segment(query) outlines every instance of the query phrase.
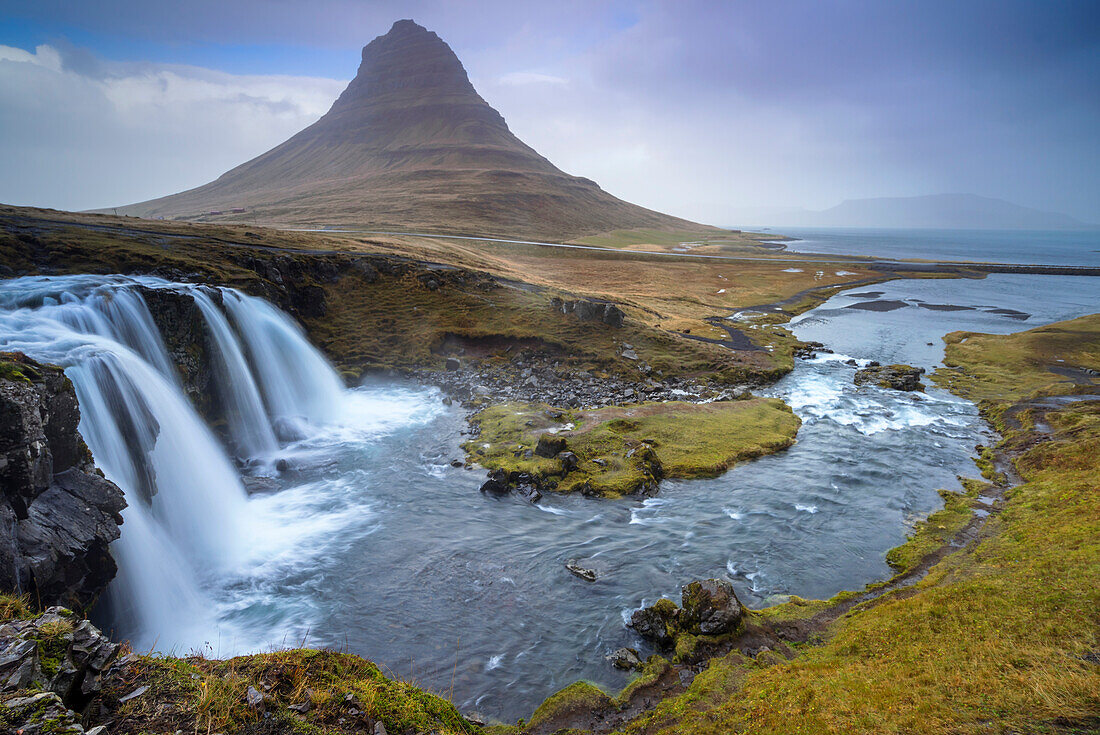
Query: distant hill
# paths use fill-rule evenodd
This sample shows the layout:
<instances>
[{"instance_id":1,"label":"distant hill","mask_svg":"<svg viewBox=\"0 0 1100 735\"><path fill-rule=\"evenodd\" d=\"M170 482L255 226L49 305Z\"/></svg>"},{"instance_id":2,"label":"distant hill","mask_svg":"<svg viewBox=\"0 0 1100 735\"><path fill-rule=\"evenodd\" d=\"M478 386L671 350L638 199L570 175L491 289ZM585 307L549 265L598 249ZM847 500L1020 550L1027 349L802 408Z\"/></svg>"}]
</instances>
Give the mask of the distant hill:
<instances>
[{"instance_id":1,"label":"distant hill","mask_svg":"<svg viewBox=\"0 0 1100 735\"><path fill-rule=\"evenodd\" d=\"M301 226L355 226L368 228L568 239L618 229L643 228L700 230L706 227L618 200L589 179L567 175L512 134L502 116L477 94L456 54L438 36L410 20L402 20L364 48L358 73L323 118L272 150L233 169L209 184L179 194L118 208L119 213L146 217Z\"/></svg>"},{"instance_id":2,"label":"distant hill","mask_svg":"<svg viewBox=\"0 0 1100 735\"><path fill-rule=\"evenodd\" d=\"M774 209L740 213L738 217L748 224L760 222L780 226L815 226L907 228L979 229L1082 229L1094 226L1064 214L1039 210L1018 205L1004 200L968 194L941 194L909 197L875 198L846 200L837 206L821 211L801 209Z\"/></svg>"}]
</instances>

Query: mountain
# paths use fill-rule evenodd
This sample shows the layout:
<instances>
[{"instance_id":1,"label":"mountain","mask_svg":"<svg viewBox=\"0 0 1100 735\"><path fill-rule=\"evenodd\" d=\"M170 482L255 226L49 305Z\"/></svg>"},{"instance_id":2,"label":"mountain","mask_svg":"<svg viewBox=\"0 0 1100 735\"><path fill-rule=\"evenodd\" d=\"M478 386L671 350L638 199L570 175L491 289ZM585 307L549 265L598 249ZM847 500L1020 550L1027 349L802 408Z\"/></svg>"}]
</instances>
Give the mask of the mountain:
<instances>
[{"instance_id":1,"label":"mountain","mask_svg":"<svg viewBox=\"0 0 1100 735\"><path fill-rule=\"evenodd\" d=\"M118 208L119 213L147 217L213 221L237 221L296 226L354 226L367 228L566 239L616 229L643 227L663 229L705 229L700 225L630 204L605 192L593 181L564 173L512 134L502 116L477 94L458 58L442 39L411 20L400 20L384 35L374 39L363 50L359 72L323 117L274 149L231 170L211 183L174 195Z\"/></svg>"},{"instance_id":2,"label":"mountain","mask_svg":"<svg viewBox=\"0 0 1100 735\"><path fill-rule=\"evenodd\" d=\"M777 226L808 226L969 229L1084 229L1092 226L1068 215L1025 207L1003 200L968 194L941 194L909 197L851 199L827 210L777 209L738 213L738 217L746 222L768 222Z\"/></svg>"}]
</instances>

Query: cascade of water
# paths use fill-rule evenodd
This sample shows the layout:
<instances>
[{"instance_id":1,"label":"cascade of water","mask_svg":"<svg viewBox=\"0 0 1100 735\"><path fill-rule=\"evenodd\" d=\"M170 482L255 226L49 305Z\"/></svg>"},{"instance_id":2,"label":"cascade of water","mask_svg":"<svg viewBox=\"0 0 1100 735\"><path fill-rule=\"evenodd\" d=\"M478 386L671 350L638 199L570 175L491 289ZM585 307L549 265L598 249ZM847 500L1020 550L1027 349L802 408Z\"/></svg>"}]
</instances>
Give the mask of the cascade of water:
<instances>
[{"instance_id":1,"label":"cascade of water","mask_svg":"<svg viewBox=\"0 0 1100 735\"><path fill-rule=\"evenodd\" d=\"M286 432L288 423L304 422L319 424L331 422L337 417L343 394L343 384L327 361L306 339L300 328L282 312L264 300L246 295L231 289L223 289L224 303L246 345L250 360L256 371L269 410Z\"/></svg>"},{"instance_id":2,"label":"cascade of water","mask_svg":"<svg viewBox=\"0 0 1100 735\"><path fill-rule=\"evenodd\" d=\"M277 443L255 382L239 343L222 313L201 289L194 289L189 292L201 311L217 348L214 352L217 365L218 386L226 412L226 416L238 454L249 458L269 456L277 450Z\"/></svg>"},{"instance_id":3,"label":"cascade of water","mask_svg":"<svg viewBox=\"0 0 1100 735\"><path fill-rule=\"evenodd\" d=\"M74 385L81 408L80 431L103 473L122 487L128 500L122 537L112 548L120 570L108 593L111 607L126 632L150 642L157 632L215 625L202 591L204 579L232 570L247 554L251 531L245 489L227 454L186 399L160 335L136 285L185 293L196 301L209 329L232 437L239 451L252 456L273 453L278 447L257 384L261 385L272 416L322 423L336 412L343 387L332 369L287 316L265 302L225 288L222 294L237 326L237 334L219 308L197 287L150 278L71 276L0 281L0 350L19 350L41 360L63 366ZM243 336L251 364L236 334Z\"/></svg>"}]
</instances>

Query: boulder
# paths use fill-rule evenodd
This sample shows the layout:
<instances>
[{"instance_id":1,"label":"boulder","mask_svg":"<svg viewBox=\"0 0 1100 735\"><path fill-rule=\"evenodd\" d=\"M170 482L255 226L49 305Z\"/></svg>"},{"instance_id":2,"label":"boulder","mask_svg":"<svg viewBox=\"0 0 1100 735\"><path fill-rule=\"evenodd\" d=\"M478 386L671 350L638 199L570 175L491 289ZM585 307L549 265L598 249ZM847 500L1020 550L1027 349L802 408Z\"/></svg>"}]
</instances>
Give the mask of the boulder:
<instances>
[{"instance_id":1,"label":"boulder","mask_svg":"<svg viewBox=\"0 0 1100 735\"><path fill-rule=\"evenodd\" d=\"M557 456L561 463L563 475L575 470L579 464L579 459L572 451L562 451Z\"/></svg>"},{"instance_id":2,"label":"boulder","mask_svg":"<svg viewBox=\"0 0 1100 735\"><path fill-rule=\"evenodd\" d=\"M902 364L868 367L857 371L853 380L857 385L872 384L883 388L903 391L910 391L923 390L923 386L920 381L920 376L924 373L924 369Z\"/></svg>"},{"instance_id":3,"label":"boulder","mask_svg":"<svg viewBox=\"0 0 1100 735\"><path fill-rule=\"evenodd\" d=\"M625 317L624 312L616 305L610 302L587 299L571 300L567 301L559 298L553 298L551 302L552 307L564 314L572 314L582 321L598 321L617 328L623 325Z\"/></svg>"},{"instance_id":4,"label":"boulder","mask_svg":"<svg viewBox=\"0 0 1100 735\"><path fill-rule=\"evenodd\" d=\"M666 598L662 598L652 606L642 608L634 612L628 625L640 635L659 646L668 647L674 644L676 635L678 631L678 619L681 611L672 601Z\"/></svg>"},{"instance_id":5,"label":"boulder","mask_svg":"<svg viewBox=\"0 0 1100 735\"><path fill-rule=\"evenodd\" d=\"M682 588L681 608L679 623L682 630L695 635L719 635L734 632L740 623L744 613L743 607L736 596L732 586L727 580L707 579L692 582Z\"/></svg>"},{"instance_id":6,"label":"boulder","mask_svg":"<svg viewBox=\"0 0 1100 735\"><path fill-rule=\"evenodd\" d=\"M507 473L501 469L496 469L489 472L488 479L481 485L480 492L496 495L500 495L507 494L510 489L509 479Z\"/></svg>"},{"instance_id":7,"label":"boulder","mask_svg":"<svg viewBox=\"0 0 1100 735\"><path fill-rule=\"evenodd\" d=\"M616 650L605 658L616 668L624 670L637 670L643 668L643 663L637 650L632 648L623 647Z\"/></svg>"}]
</instances>

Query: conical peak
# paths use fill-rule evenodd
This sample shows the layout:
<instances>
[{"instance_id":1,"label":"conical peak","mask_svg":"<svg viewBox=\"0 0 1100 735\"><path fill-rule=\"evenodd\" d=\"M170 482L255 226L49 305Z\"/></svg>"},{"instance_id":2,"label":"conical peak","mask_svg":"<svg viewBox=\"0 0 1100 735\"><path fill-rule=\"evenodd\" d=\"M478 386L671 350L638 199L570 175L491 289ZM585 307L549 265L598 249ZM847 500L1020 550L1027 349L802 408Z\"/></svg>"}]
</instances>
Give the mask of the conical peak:
<instances>
[{"instance_id":1,"label":"conical peak","mask_svg":"<svg viewBox=\"0 0 1100 735\"><path fill-rule=\"evenodd\" d=\"M356 76L347 91L360 95L366 94L375 95L401 90L413 90L473 94L474 90L460 61L448 45L436 34L411 20L406 19L395 22L389 32L377 37L363 48L362 61Z\"/></svg>"}]
</instances>

